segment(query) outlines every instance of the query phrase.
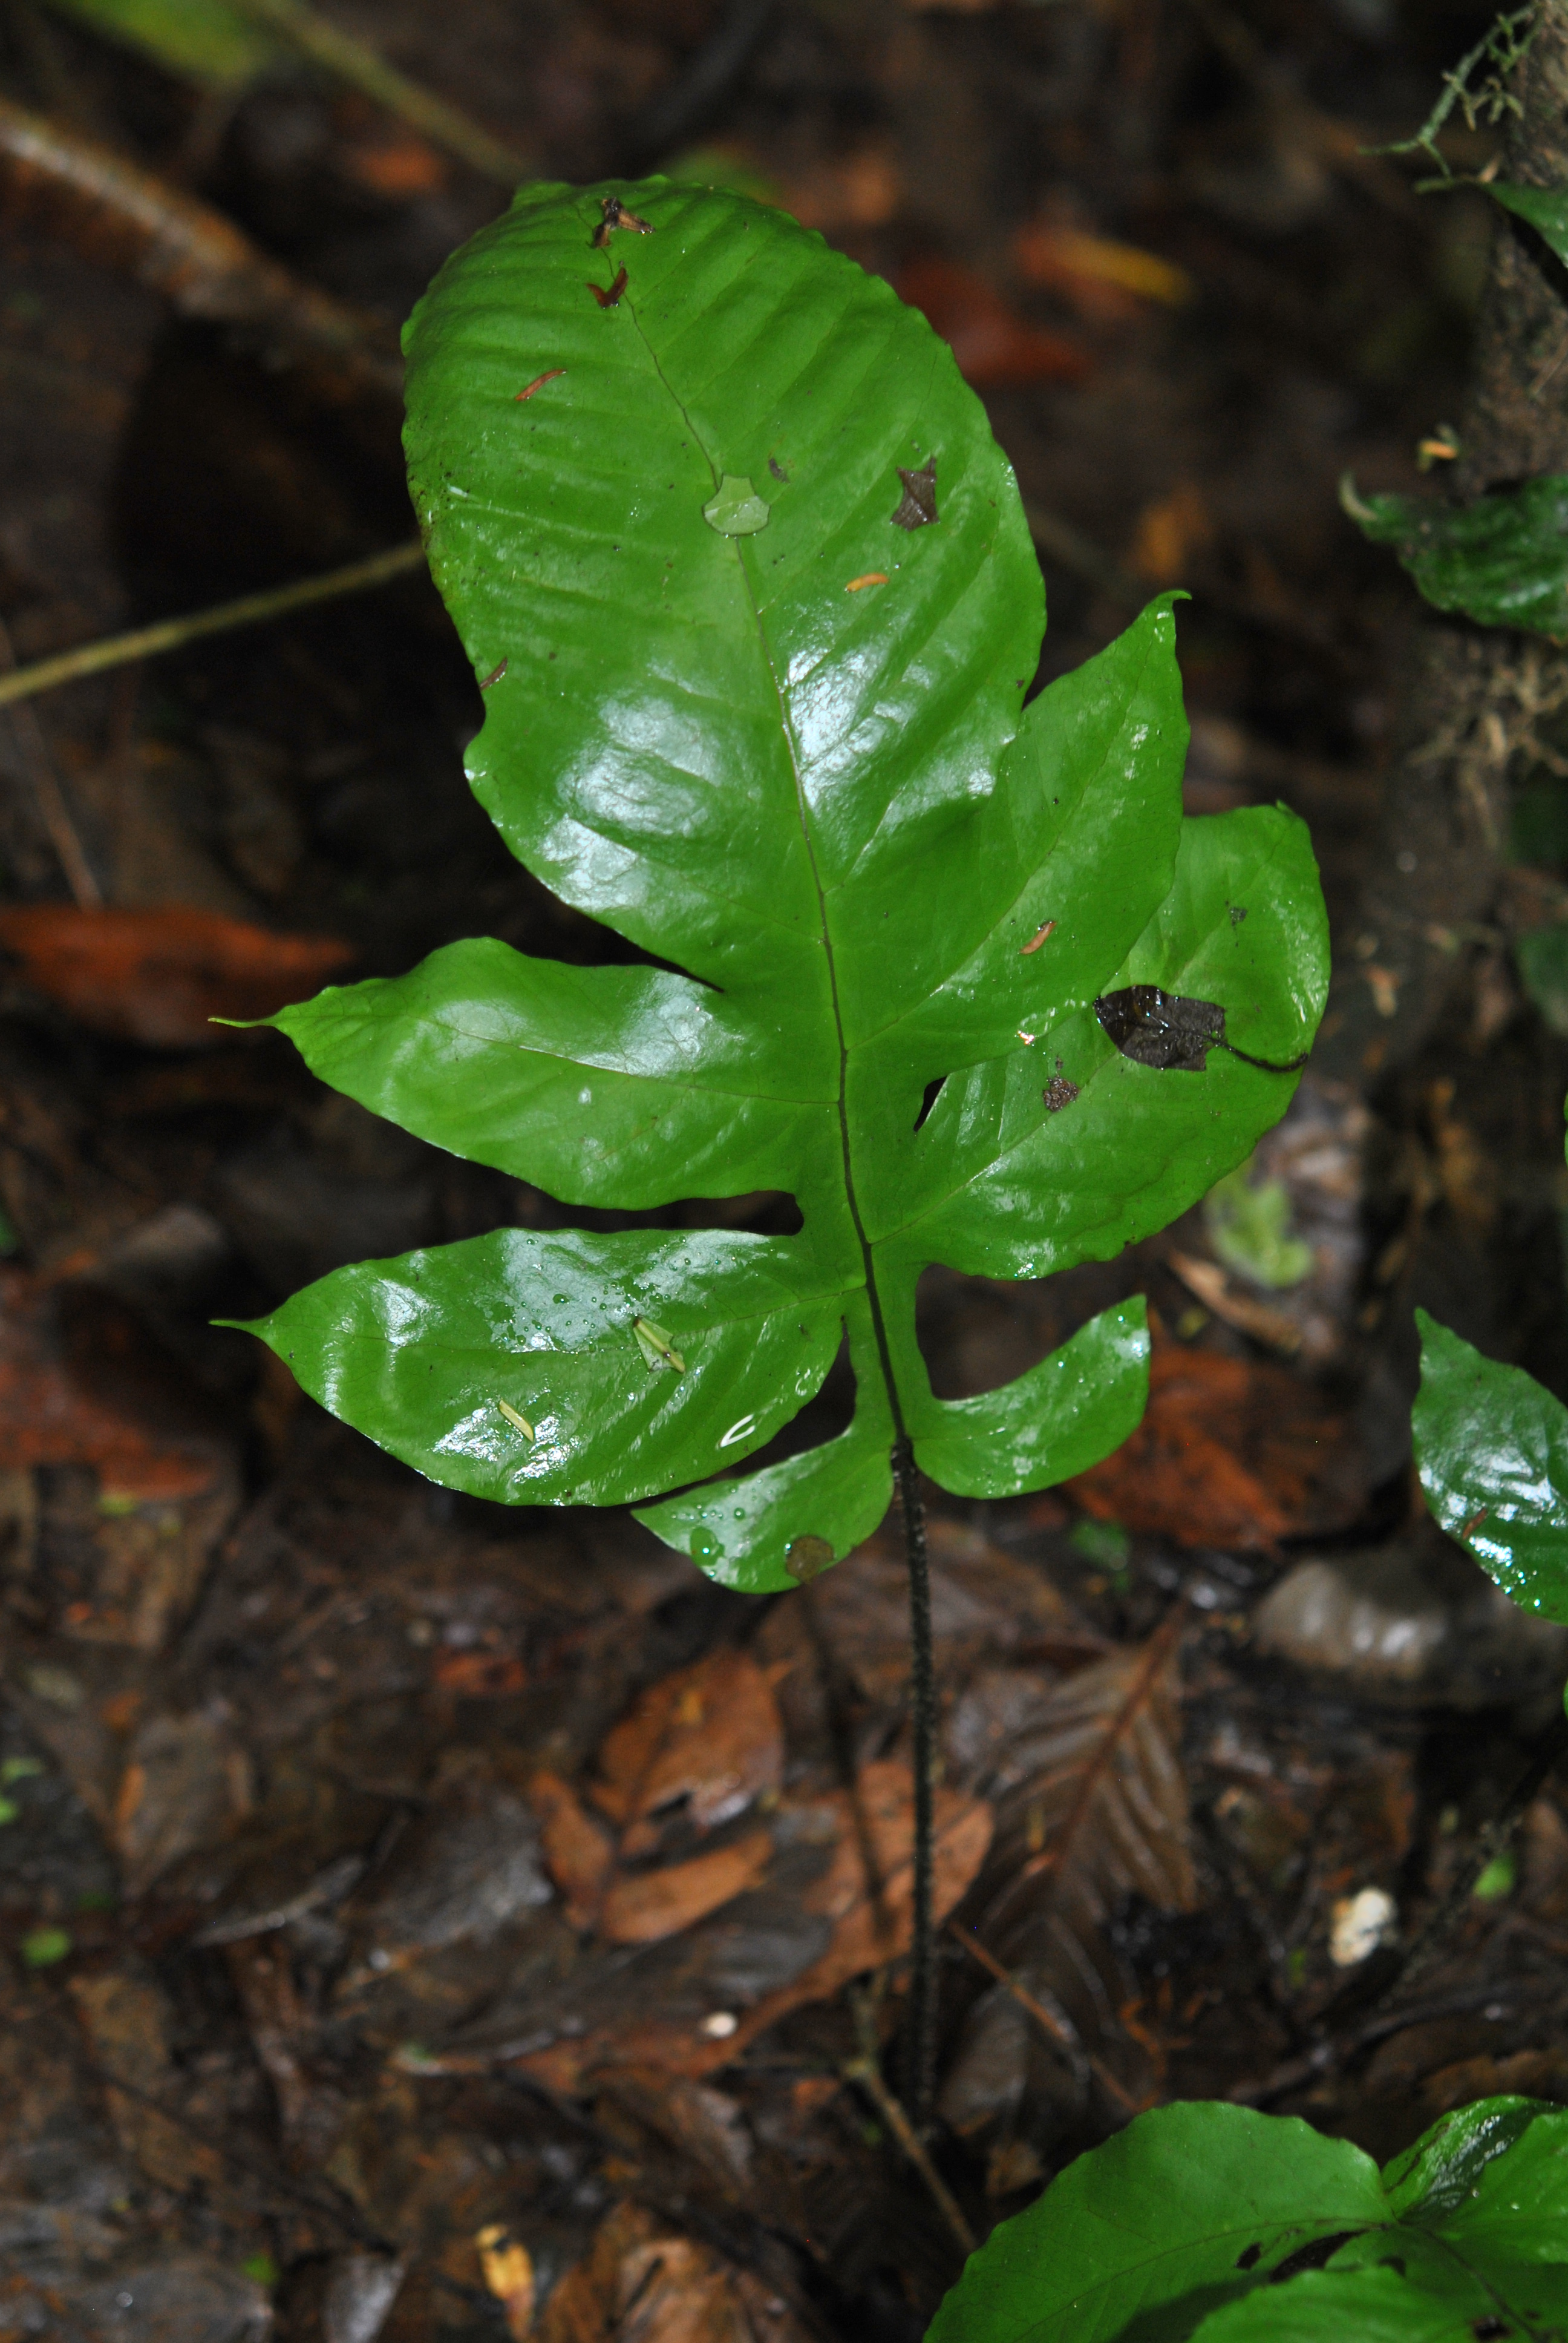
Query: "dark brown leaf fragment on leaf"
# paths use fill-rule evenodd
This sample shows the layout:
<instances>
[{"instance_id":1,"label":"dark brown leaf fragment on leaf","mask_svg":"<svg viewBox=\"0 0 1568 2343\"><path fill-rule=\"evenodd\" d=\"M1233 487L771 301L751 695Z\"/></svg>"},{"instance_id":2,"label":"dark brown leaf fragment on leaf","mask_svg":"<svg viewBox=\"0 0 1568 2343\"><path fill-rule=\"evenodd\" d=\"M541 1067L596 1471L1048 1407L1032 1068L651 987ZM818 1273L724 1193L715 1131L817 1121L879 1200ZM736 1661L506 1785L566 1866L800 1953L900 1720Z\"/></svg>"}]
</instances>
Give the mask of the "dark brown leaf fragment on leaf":
<instances>
[{"instance_id":1,"label":"dark brown leaf fragment on leaf","mask_svg":"<svg viewBox=\"0 0 1568 2343\"><path fill-rule=\"evenodd\" d=\"M1218 1004L1169 993L1153 984L1136 984L1098 998L1093 1006L1103 1031L1121 1052L1136 1063L1164 1071L1205 1071L1208 1050L1224 1043L1225 1010Z\"/></svg>"},{"instance_id":2,"label":"dark brown leaf fragment on leaf","mask_svg":"<svg viewBox=\"0 0 1568 2343\"><path fill-rule=\"evenodd\" d=\"M1053 1114L1058 1113L1075 1101L1079 1095L1079 1086L1063 1076L1059 1075L1052 1078L1042 1092L1043 1102L1048 1111Z\"/></svg>"},{"instance_id":3,"label":"dark brown leaf fragment on leaf","mask_svg":"<svg viewBox=\"0 0 1568 2343\"><path fill-rule=\"evenodd\" d=\"M591 241L595 248L607 248L611 233L618 229L645 234L653 232L651 225L623 205L618 196L608 196L600 198L602 217Z\"/></svg>"},{"instance_id":4,"label":"dark brown leaf fragment on leaf","mask_svg":"<svg viewBox=\"0 0 1568 2343\"><path fill-rule=\"evenodd\" d=\"M588 287L602 310L618 307L628 282L628 271L623 264L609 288L602 287L591 280L588 280Z\"/></svg>"},{"instance_id":5,"label":"dark brown leaf fragment on leaf","mask_svg":"<svg viewBox=\"0 0 1568 2343\"><path fill-rule=\"evenodd\" d=\"M506 672L508 663L508 658L504 657L486 678L482 679L478 687L481 691L487 690L502 679Z\"/></svg>"},{"instance_id":6,"label":"dark brown leaf fragment on leaf","mask_svg":"<svg viewBox=\"0 0 1568 2343\"><path fill-rule=\"evenodd\" d=\"M935 523L938 518L936 500L936 458L934 454L923 468L915 471L896 467L903 489L902 498L892 517L893 525L910 530Z\"/></svg>"},{"instance_id":7,"label":"dark brown leaf fragment on leaf","mask_svg":"<svg viewBox=\"0 0 1568 2343\"><path fill-rule=\"evenodd\" d=\"M1144 984L1125 988L1097 999L1094 1008L1101 1025L1121 1052L1135 1062L1162 1071L1205 1071L1208 1049L1220 1047L1243 1062L1271 1073L1293 1073L1307 1063L1308 1051L1285 1061L1268 1061L1241 1050L1225 1038L1225 1010L1218 1004L1167 993L1159 986Z\"/></svg>"}]
</instances>

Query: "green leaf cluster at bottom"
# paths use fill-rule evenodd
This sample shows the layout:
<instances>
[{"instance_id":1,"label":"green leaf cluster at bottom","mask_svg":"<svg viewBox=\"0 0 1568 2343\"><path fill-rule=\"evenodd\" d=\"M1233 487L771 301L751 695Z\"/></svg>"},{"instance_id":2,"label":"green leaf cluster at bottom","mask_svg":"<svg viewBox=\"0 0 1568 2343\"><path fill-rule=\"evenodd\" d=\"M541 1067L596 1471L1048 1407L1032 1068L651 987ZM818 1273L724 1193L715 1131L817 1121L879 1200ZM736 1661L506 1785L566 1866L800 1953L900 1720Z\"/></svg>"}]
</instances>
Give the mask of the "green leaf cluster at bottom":
<instances>
[{"instance_id":1,"label":"green leaf cluster at bottom","mask_svg":"<svg viewBox=\"0 0 1568 2343\"><path fill-rule=\"evenodd\" d=\"M1560 2338L1568 2331L1568 2114L1524 2098L1489 2098L1447 2116L1382 2170L1351 2142L1322 2137L1305 2123L1217 2102L1171 2105L1148 2113L1063 2171L1031 2208L998 2227L940 2308L926 2343L1477 2343L1477 2338Z\"/></svg>"}]
</instances>

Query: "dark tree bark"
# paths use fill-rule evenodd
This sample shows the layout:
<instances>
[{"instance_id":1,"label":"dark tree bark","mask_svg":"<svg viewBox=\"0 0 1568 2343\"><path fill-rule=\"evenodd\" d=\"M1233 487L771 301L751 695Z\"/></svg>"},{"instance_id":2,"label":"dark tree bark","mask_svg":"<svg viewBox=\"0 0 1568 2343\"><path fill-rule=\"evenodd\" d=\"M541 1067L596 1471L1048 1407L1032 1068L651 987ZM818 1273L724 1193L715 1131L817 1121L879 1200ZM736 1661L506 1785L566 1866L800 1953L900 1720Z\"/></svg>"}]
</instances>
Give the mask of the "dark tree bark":
<instances>
[{"instance_id":1,"label":"dark tree bark","mask_svg":"<svg viewBox=\"0 0 1568 2343\"><path fill-rule=\"evenodd\" d=\"M1398 683L1398 749L1386 788L1380 837L1350 936L1340 940L1339 970L1313 1065L1325 1076L1362 1083L1410 1062L1466 972L1476 929L1489 921L1497 894L1507 832L1510 769L1528 765L1538 726L1568 695L1568 659L1543 641L1423 612L1412 624ZM1472 387L1447 488L1458 502L1543 472L1568 472L1568 272L1531 228L1500 210L1476 334ZM1522 109L1506 136L1504 176L1540 186L1568 184L1568 0L1541 0L1539 29L1512 85Z\"/></svg>"}]
</instances>

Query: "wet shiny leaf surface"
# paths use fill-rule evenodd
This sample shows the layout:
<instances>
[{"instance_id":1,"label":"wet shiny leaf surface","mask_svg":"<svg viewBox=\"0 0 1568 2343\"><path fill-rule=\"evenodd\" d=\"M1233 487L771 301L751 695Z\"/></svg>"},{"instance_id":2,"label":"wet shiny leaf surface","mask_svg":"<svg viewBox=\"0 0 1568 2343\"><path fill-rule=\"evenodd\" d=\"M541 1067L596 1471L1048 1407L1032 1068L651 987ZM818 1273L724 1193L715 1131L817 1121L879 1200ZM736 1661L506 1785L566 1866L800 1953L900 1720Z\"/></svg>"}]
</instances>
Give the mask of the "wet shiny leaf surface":
<instances>
[{"instance_id":1,"label":"wet shiny leaf surface","mask_svg":"<svg viewBox=\"0 0 1568 2343\"><path fill-rule=\"evenodd\" d=\"M698 1483L641 1517L726 1585L782 1592L862 1539L887 1507L889 1445L900 1424L933 1475L976 1495L1041 1487L1112 1448L1137 1419L1146 1339L1131 1311L1104 1319L1019 1384L957 1405L934 1399L913 1330L914 1281L928 1262L1024 1278L1112 1252L1191 1202L1289 1104L1290 1087L1231 1056L1179 1091L1091 1012L1097 998L1189 1001L1211 984L1249 1048L1293 1062L1322 1010L1324 940L1315 872L1301 826L1277 808L1182 825L1178 783L1185 737L1169 596L1094 660L1021 708L1040 636L1040 582L1012 478L977 403L920 317L781 215L729 195L652 182L628 191L531 189L446 267L409 327L409 467L433 565L486 695L469 776L512 850L564 899L677 969L568 969L487 941L451 946L408 976L332 992L276 1020L325 1078L419 1135L582 1202L636 1210L765 1186L794 1196L805 1225L793 1239L515 1234L337 1272L257 1325L310 1392L436 1480L508 1502L623 1502ZM749 1478L724 1478L816 1393L846 1331L858 1396L849 1432ZM612 197L648 222L608 296L580 267Z\"/></svg>"}]
</instances>

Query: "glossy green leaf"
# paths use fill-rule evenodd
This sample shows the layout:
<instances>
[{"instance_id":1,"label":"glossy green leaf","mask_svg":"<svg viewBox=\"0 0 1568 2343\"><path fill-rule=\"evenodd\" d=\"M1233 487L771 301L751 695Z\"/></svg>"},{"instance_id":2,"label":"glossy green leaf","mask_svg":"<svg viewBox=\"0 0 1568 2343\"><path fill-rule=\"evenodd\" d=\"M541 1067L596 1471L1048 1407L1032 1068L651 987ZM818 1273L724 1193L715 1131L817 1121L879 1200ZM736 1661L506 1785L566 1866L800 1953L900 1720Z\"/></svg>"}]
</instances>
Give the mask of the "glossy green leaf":
<instances>
[{"instance_id":1,"label":"glossy green leaf","mask_svg":"<svg viewBox=\"0 0 1568 2343\"><path fill-rule=\"evenodd\" d=\"M1501 180L1486 181L1487 191L1498 204L1535 228L1559 260L1568 266L1568 187L1543 187Z\"/></svg>"},{"instance_id":2,"label":"glossy green leaf","mask_svg":"<svg viewBox=\"0 0 1568 2343\"><path fill-rule=\"evenodd\" d=\"M1182 823L1180 788L1185 742L1171 596L1160 596L1116 643L1023 708L1039 654L1042 587L1013 479L980 406L923 318L785 216L728 193L653 183L601 189L531 188L443 270L408 328L408 463L432 564L486 696L470 778L509 846L542 880L662 965L570 969L482 940L451 945L407 976L332 990L275 1019L324 1079L416 1133L581 1205L635 1212L764 1189L793 1194L804 1222L797 1238L507 1235L337 1272L260 1327L316 1395L436 1479L514 1502L665 1496L640 1517L731 1586L785 1588L859 1543L886 1510L895 1437L949 1487L990 1495L1046 1485L1099 1458L1138 1420L1147 1341L1137 1304L1106 1314L1007 1389L958 1403L935 1399L915 1335L915 1283L929 1262L1025 1278L1111 1254L1193 1202L1286 1108L1294 1081L1215 1052L1205 1073L1165 1073L1121 1057L1093 1012L1111 986L1149 980L1221 1003L1237 1046L1283 1061L1311 1040L1327 984L1322 905L1304 828L1282 809ZM734 1473L818 1388L845 1333L858 1403L842 1437L743 1476ZM937 521L900 528L900 473L936 462ZM595 245L613 194L650 226Z\"/></svg>"},{"instance_id":3,"label":"glossy green leaf","mask_svg":"<svg viewBox=\"0 0 1568 2343\"><path fill-rule=\"evenodd\" d=\"M241 5L225 0L51 0L51 5L109 37L142 52L176 75L222 88L238 88L269 67L285 53L273 34Z\"/></svg>"},{"instance_id":4,"label":"glossy green leaf","mask_svg":"<svg viewBox=\"0 0 1568 2343\"><path fill-rule=\"evenodd\" d=\"M1456 2269L1443 2297L1433 2296L1411 2284L1408 2276L1391 2267L1353 2271L1302 2272L1279 2290L1253 2291L1204 2319L1194 2331L1195 2343L1476 2343L1477 2333L1518 2333L1513 2327L1495 2330L1476 2324L1496 2314L1497 2303L1490 2288Z\"/></svg>"},{"instance_id":5,"label":"glossy green leaf","mask_svg":"<svg viewBox=\"0 0 1568 2343\"><path fill-rule=\"evenodd\" d=\"M1389 493L1362 499L1347 486L1342 492L1343 503L1371 540L1392 546L1423 596L1442 610L1463 612L1478 623L1523 628L1555 638L1568 634L1568 476L1550 474L1483 498L1466 508Z\"/></svg>"},{"instance_id":6,"label":"glossy green leaf","mask_svg":"<svg viewBox=\"0 0 1568 2343\"><path fill-rule=\"evenodd\" d=\"M1422 1339L1422 1379L1412 1419L1418 1470L1429 1506L1445 1532L1463 1544L1498 1585L1520 1606L1557 1622L1568 1622L1568 1409L1523 1371L1489 1359L1420 1310L1416 1314Z\"/></svg>"},{"instance_id":7,"label":"glossy green leaf","mask_svg":"<svg viewBox=\"0 0 1568 2343\"><path fill-rule=\"evenodd\" d=\"M1271 2117L1219 2102L1158 2108L1070 2167L1027 2211L1000 2225L970 2261L929 2330L928 2343L1473 2343L1477 2335L1507 2333L1550 2343L1568 2312L1568 2115L1530 2100L1486 2100L1446 2117L1382 2172L1351 2143L1325 2139L1297 2119Z\"/></svg>"},{"instance_id":8,"label":"glossy green leaf","mask_svg":"<svg viewBox=\"0 0 1568 2343\"><path fill-rule=\"evenodd\" d=\"M1302 2122L1214 2102L1170 2105L1138 2117L1125 2130L1068 2167L1032 2207L1000 2225L970 2262L930 2328L926 2343L1101 2343L1125 2335L1148 2343L1191 2336L1206 2315L1266 2280L1280 2262L1316 2238L1345 2235L1383 2221L1386 2207L1377 2166L1350 2142L1326 2139Z\"/></svg>"}]
</instances>

